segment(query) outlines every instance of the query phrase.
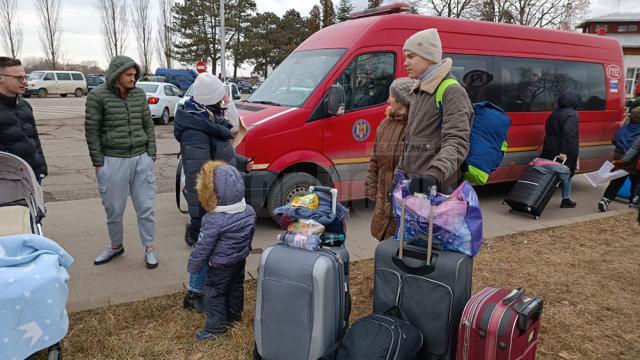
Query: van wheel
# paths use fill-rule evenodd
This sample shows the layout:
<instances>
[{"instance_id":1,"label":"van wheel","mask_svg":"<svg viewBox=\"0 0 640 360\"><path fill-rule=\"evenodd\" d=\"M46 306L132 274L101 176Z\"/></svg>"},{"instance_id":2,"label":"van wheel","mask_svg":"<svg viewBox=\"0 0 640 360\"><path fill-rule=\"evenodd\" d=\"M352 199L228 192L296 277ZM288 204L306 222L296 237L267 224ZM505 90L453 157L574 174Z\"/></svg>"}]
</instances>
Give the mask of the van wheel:
<instances>
[{"instance_id":1,"label":"van wheel","mask_svg":"<svg viewBox=\"0 0 640 360\"><path fill-rule=\"evenodd\" d=\"M60 97L64 98L67 97L68 94L60 94Z\"/></svg>"},{"instance_id":2,"label":"van wheel","mask_svg":"<svg viewBox=\"0 0 640 360\"><path fill-rule=\"evenodd\" d=\"M271 217L275 221L277 221L277 217L272 213L275 209L291 202L295 196L307 193L309 186L316 186L321 185L321 182L313 176L307 173L297 172L286 174L276 180L270 189L267 201L267 208Z\"/></svg>"},{"instance_id":3,"label":"van wheel","mask_svg":"<svg viewBox=\"0 0 640 360\"><path fill-rule=\"evenodd\" d=\"M38 90L37 95L40 98L46 98L48 95L48 91L46 89L42 88Z\"/></svg>"},{"instance_id":4,"label":"van wheel","mask_svg":"<svg viewBox=\"0 0 640 360\"><path fill-rule=\"evenodd\" d=\"M79 88L77 88L74 93L74 96L77 97L82 97L84 94L83 90Z\"/></svg>"},{"instance_id":5,"label":"van wheel","mask_svg":"<svg viewBox=\"0 0 640 360\"><path fill-rule=\"evenodd\" d=\"M161 118L159 119L161 124L164 125L168 125L170 121L170 115L168 107L167 109L166 107L163 111Z\"/></svg>"}]
</instances>

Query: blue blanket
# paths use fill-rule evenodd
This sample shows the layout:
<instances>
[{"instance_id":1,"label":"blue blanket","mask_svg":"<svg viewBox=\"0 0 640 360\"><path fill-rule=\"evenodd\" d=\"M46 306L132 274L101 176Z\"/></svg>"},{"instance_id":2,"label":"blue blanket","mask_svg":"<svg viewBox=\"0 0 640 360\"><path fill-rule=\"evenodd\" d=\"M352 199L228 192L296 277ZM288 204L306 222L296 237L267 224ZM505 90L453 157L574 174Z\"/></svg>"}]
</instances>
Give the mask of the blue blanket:
<instances>
[{"instance_id":1,"label":"blue blanket","mask_svg":"<svg viewBox=\"0 0 640 360\"><path fill-rule=\"evenodd\" d=\"M69 321L65 307L68 293L67 282L69 278L67 268L73 263L73 259L63 248L53 241L38 235L24 234L0 237L0 299L0 359L23 359L60 341L67 333Z\"/></svg>"}]
</instances>

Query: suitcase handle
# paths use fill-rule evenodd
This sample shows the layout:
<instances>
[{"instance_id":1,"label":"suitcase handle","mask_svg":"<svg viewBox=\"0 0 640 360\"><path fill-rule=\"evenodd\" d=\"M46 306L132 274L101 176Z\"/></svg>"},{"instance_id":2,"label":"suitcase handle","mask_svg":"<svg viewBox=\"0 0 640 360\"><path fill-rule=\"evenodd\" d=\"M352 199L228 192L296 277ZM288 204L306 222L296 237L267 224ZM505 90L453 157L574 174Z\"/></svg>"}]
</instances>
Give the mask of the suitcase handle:
<instances>
[{"instance_id":1,"label":"suitcase handle","mask_svg":"<svg viewBox=\"0 0 640 360\"><path fill-rule=\"evenodd\" d=\"M332 213L336 215L337 207L337 193L338 193L337 189L329 187L323 186L310 186L309 189L309 193L312 193L316 191L320 191L331 194L332 200Z\"/></svg>"},{"instance_id":2,"label":"suitcase handle","mask_svg":"<svg viewBox=\"0 0 640 360\"><path fill-rule=\"evenodd\" d=\"M518 288L516 289L515 289L506 296L502 301L503 305L508 305L513 302L524 294L524 288Z\"/></svg>"},{"instance_id":3,"label":"suitcase handle","mask_svg":"<svg viewBox=\"0 0 640 360\"><path fill-rule=\"evenodd\" d=\"M435 269L437 257L437 254L434 254L432 261L427 262L427 260L423 253L414 250L409 248L405 248L403 257L399 257L399 251L396 255L392 256L392 260L395 265L407 273L414 275L424 275L432 273ZM422 265L416 266L411 265L406 262L405 258L411 258L420 260L424 262Z\"/></svg>"},{"instance_id":4,"label":"suitcase handle","mask_svg":"<svg viewBox=\"0 0 640 360\"><path fill-rule=\"evenodd\" d=\"M517 324L519 330L521 334L525 333L530 327L534 323L541 317L543 310L543 299L536 297L531 301L521 310L517 310L518 316Z\"/></svg>"}]
</instances>

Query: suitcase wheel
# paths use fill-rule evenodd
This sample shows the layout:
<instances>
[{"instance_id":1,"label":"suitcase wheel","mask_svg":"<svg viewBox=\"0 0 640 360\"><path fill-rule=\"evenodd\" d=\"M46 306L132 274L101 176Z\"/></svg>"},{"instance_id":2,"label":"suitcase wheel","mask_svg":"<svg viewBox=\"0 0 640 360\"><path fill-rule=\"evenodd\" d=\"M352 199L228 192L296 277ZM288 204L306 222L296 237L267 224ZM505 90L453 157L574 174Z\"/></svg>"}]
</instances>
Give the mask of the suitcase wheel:
<instances>
[{"instance_id":1,"label":"suitcase wheel","mask_svg":"<svg viewBox=\"0 0 640 360\"><path fill-rule=\"evenodd\" d=\"M536 215L535 218L535 220L537 220L541 217L537 215Z\"/></svg>"},{"instance_id":2,"label":"suitcase wheel","mask_svg":"<svg viewBox=\"0 0 640 360\"><path fill-rule=\"evenodd\" d=\"M513 213L513 209L509 209L508 211L511 215Z\"/></svg>"}]
</instances>

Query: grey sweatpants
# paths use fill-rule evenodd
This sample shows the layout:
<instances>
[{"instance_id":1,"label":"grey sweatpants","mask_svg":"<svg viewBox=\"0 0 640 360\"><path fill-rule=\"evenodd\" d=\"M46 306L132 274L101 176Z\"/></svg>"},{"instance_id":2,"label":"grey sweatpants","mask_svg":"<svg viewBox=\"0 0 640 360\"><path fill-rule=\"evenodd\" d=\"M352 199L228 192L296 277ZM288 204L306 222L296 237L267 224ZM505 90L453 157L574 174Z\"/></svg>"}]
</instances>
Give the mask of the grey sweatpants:
<instances>
[{"instance_id":1,"label":"grey sweatpants","mask_svg":"<svg viewBox=\"0 0 640 360\"><path fill-rule=\"evenodd\" d=\"M155 202L157 186L154 171L154 162L148 154L143 154L129 158L105 157L103 166L97 175L98 187L107 216L108 233L112 244L123 244L123 217L128 196L130 193L137 217L140 239L144 247L153 245L155 229Z\"/></svg>"}]
</instances>

